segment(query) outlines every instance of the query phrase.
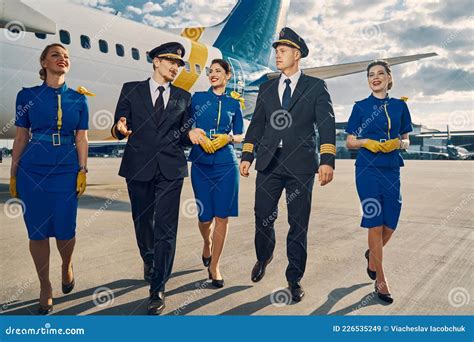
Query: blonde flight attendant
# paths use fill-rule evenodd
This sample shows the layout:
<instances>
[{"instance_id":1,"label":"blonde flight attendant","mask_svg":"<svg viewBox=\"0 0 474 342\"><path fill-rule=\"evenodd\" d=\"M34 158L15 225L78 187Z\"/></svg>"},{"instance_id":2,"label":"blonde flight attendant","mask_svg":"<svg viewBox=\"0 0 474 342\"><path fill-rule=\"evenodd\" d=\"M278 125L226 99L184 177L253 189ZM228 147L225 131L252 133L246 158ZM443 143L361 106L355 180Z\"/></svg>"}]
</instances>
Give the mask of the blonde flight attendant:
<instances>
[{"instance_id":1,"label":"blonde flight attendant","mask_svg":"<svg viewBox=\"0 0 474 342\"><path fill-rule=\"evenodd\" d=\"M91 95L85 88L81 87L76 91L67 87L64 77L70 69L69 51L60 44L51 44L44 49L40 58L41 67L40 78L44 81L42 85L23 89L17 94L15 124L17 128L13 148L10 185L11 195L20 199L24 205L24 218L30 242L29 246L40 282L40 295L38 313L44 315L53 311L53 289L49 276L49 263L50 249L49 238L54 237L62 260L62 291L65 295L73 290L75 283L72 264L72 256L75 244L76 219L78 204L78 197L84 193L86 186L88 144L87 135L89 114L87 100L84 94Z\"/></svg>"}]
</instances>

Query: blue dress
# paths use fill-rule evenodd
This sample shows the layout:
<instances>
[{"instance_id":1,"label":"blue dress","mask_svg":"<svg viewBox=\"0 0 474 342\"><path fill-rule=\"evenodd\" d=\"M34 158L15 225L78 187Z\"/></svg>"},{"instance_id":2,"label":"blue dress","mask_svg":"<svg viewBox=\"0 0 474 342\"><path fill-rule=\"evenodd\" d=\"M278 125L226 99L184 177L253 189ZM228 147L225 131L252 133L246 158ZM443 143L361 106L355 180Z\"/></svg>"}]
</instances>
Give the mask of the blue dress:
<instances>
[{"instance_id":1,"label":"blue dress","mask_svg":"<svg viewBox=\"0 0 474 342\"><path fill-rule=\"evenodd\" d=\"M396 229L400 215L402 202L400 187L400 167L405 165L399 149L388 153L374 153L364 148L360 148L356 160L356 185L362 208L363 215L361 223L361 227L370 228L384 225L392 229ZM382 142L386 140L397 138L404 134L412 131L411 116L405 101L387 96L384 100L371 95L367 98L356 102L354 106L346 128L347 133L355 136L359 139L370 139Z\"/></svg>"},{"instance_id":2,"label":"blue dress","mask_svg":"<svg viewBox=\"0 0 474 342\"><path fill-rule=\"evenodd\" d=\"M17 174L17 189L19 197L23 202L23 214L30 240L41 240L54 237L60 240L69 240L75 236L76 220L78 203L76 193L76 180L79 167L77 150L74 143L76 130L87 130L89 113L86 97L73 90L68 88L66 84L57 89L51 88L44 84L30 88L24 88L17 94L15 122L15 126L31 129L31 137L20 158ZM61 105L62 115L62 126L58 138L58 114L59 100Z\"/></svg>"},{"instance_id":3,"label":"blue dress","mask_svg":"<svg viewBox=\"0 0 474 342\"><path fill-rule=\"evenodd\" d=\"M204 222L210 221L215 217L226 218L230 216L238 216L238 200L239 178L238 162L235 153L233 144L229 144L209 155L198 145L193 146L189 158L192 162L191 173L191 180L197 204L199 221ZM217 95L210 89L206 92L196 92L192 99L192 116L196 127L204 130L209 138L213 139L211 134L230 134L231 132L235 135L243 134L243 117L239 101L226 94Z\"/></svg>"}]
</instances>

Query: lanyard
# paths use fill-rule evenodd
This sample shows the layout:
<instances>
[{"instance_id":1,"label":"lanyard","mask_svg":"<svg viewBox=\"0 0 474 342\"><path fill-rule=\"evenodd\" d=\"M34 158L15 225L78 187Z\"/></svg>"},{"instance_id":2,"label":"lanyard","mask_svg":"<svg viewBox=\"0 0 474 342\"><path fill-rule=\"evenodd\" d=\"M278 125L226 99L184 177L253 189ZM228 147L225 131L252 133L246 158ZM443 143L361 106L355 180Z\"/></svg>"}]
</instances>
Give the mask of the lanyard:
<instances>
[{"instance_id":1,"label":"lanyard","mask_svg":"<svg viewBox=\"0 0 474 342\"><path fill-rule=\"evenodd\" d=\"M216 130L216 134L218 132L220 120L221 118L221 100L219 100L218 115Z\"/></svg>"},{"instance_id":2,"label":"lanyard","mask_svg":"<svg viewBox=\"0 0 474 342\"><path fill-rule=\"evenodd\" d=\"M62 95L58 94L58 107L57 116L57 120L58 134L61 129L62 127L62 115L61 100L61 96Z\"/></svg>"},{"instance_id":3,"label":"lanyard","mask_svg":"<svg viewBox=\"0 0 474 342\"><path fill-rule=\"evenodd\" d=\"M388 122L388 130L387 135L388 133L388 139L390 139L391 122L391 120L387 110L387 105L388 104L384 103L384 109Z\"/></svg>"}]
</instances>

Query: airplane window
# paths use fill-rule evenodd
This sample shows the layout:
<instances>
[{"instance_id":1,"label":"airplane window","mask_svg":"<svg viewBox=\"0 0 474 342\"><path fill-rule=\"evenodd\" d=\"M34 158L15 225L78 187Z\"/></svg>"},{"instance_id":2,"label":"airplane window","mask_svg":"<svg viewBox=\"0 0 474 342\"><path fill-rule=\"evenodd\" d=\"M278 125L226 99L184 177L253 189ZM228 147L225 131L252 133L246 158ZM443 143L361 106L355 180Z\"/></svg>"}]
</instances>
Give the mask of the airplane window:
<instances>
[{"instance_id":1,"label":"airplane window","mask_svg":"<svg viewBox=\"0 0 474 342\"><path fill-rule=\"evenodd\" d=\"M59 31L60 35L60 41L64 44L69 45L71 42L70 36L69 32L64 30L61 30Z\"/></svg>"},{"instance_id":2,"label":"airplane window","mask_svg":"<svg viewBox=\"0 0 474 342\"><path fill-rule=\"evenodd\" d=\"M197 74L200 75L201 73L201 68L199 64L195 64L195 69Z\"/></svg>"},{"instance_id":3,"label":"airplane window","mask_svg":"<svg viewBox=\"0 0 474 342\"><path fill-rule=\"evenodd\" d=\"M40 33L35 33L35 36L40 39L46 39L46 34Z\"/></svg>"},{"instance_id":4,"label":"airplane window","mask_svg":"<svg viewBox=\"0 0 474 342\"><path fill-rule=\"evenodd\" d=\"M85 35L82 35L80 36L81 46L86 49L90 49L91 47L90 43L90 39L89 37Z\"/></svg>"},{"instance_id":5,"label":"airplane window","mask_svg":"<svg viewBox=\"0 0 474 342\"><path fill-rule=\"evenodd\" d=\"M100 39L99 42L99 47L100 51L104 53L108 53L108 43L104 40Z\"/></svg>"},{"instance_id":6,"label":"airplane window","mask_svg":"<svg viewBox=\"0 0 474 342\"><path fill-rule=\"evenodd\" d=\"M116 44L116 54L121 57L125 56L124 55L124 46L121 44Z\"/></svg>"},{"instance_id":7,"label":"airplane window","mask_svg":"<svg viewBox=\"0 0 474 342\"><path fill-rule=\"evenodd\" d=\"M138 60L140 59L140 57L138 49L134 48L130 49L132 50L132 55L133 59Z\"/></svg>"},{"instance_id":8,"label":"airplane window","mask_svg":"<svg viewBox=\"0 0 474 342\"><path fill-rule=\"evenodd\" d=\"M206 67L206 76L209 76L210 70L210 68L208 67Z\"/></svg>"},{"instance_id":9,"label":"airplane window","mask_svg":"<svg viewBox=\"0 0 474 342\"><path fill-rule=\"evenodd\" d=\"M189 62L185 61L185 67L184 65L186 72L190 72L190 66Z\"/></svg>"},{"instance_id":10,"label":"airplane window","mask_svg":"<svg viewBox=\"0 0 474 342\"><path fill-rule=\"evenodd\" d=\"M147 51L146 54L146 56L148 63L152 63L152 60L149 55L149 51Z\"/></svg>"}]
</instances>

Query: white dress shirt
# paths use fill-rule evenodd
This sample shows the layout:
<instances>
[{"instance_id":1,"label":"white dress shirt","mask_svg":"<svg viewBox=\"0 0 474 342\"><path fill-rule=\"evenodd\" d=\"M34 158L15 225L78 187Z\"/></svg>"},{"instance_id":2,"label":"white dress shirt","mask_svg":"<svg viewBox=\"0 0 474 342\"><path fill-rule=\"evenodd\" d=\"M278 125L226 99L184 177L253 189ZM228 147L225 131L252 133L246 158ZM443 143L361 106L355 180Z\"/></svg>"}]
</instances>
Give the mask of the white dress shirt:
<instances>
[{"instance_id":1,"label":"white dress shirt","mask_svg":"<svg viewBox=\"0 0 474 342\"><path fill-rule=\"evenodd\" d=\"M298 81L302 73L300 69L296 72L296 73L289 77L282 73L279 80L278 91L280 102L280 104L282 104L283 96L286 86L285 80L288 79L292 80L291 81L290 86L291 91L291 95L293 95L295 89ZM283 144L282 140L280 140L278 147L278 148L282 148Z\"/></svg>"},{"instance_id":2,"label":"white dress shirt","mask_svg":"<svg viewBox=\"0 0 474 342\"><path fill-rule=\"evenodd\" d=\"M150 77L149 81L151 97L152 99L152 105L154 106L155 103L160 93L158 89L159 86L163 86L165 89L163 93L164 109L167 106L170 95L170 83L168 82L162 85L157 82L151 77Z\"/></svg>"},{"instance_id":3,"label":"white dress shirt","mask_svg":"<svg viewBox=\"0 0 474 342\"><path fill-rule=\"evenodd\" d=\"M289 79L291 80L290 87L291 91L291 95L293 95L295 89L302 72L299 68L298 71L290 77L289 77L282 73L281 74L279 81L278 90L279 95L280 103L282 103L283 95L286 88L286 84L284 80Z\"/></svg>"}]
</instances>

